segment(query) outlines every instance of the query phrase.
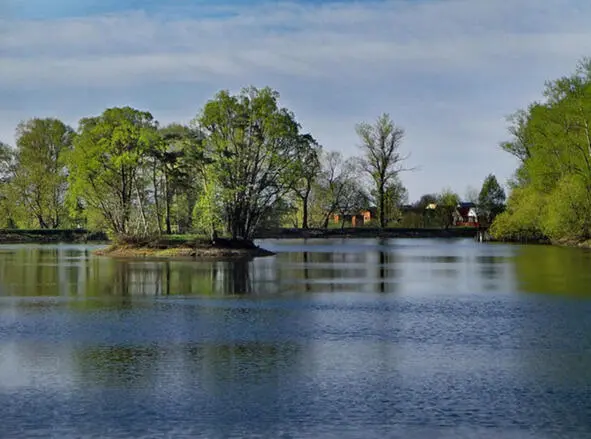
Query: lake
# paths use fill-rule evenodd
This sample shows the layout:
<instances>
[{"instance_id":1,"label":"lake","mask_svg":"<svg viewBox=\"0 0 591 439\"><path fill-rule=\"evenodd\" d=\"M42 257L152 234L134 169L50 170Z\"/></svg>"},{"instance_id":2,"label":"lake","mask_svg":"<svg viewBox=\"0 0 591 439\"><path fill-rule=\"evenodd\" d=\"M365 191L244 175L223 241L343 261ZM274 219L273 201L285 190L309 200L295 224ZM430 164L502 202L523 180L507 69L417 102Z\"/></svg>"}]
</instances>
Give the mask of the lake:
<instances>
[{"instance_id":1,"label":"lake","mask_svg":"<svg viewBox=\"0 0 591 439\"><path fill-rule=\"evenodd\" d=\"M93 245L0 245L0 438L416 438L437 439L480 438L591 438L591 252L579 249L477 243L471 240L390 239L266 240L259 243L277 256L237 262L118 260L92 256Z\"/></svg>"}]
</instances>

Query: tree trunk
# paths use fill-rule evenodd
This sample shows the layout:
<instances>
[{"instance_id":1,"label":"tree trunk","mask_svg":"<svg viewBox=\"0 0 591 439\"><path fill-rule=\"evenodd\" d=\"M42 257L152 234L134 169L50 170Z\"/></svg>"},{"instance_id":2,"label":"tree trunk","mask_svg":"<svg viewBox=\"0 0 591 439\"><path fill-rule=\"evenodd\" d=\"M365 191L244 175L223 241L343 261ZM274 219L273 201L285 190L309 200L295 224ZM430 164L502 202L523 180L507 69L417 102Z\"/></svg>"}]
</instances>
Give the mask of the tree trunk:
<instances>
[{"instance_id":1,"label":"tree trunk","mask_svg":"<svg viewBox=\"0 0 591 439\"><path fill-rule=\"evenodd\" d=\"M309 212L308 208L309 202L309 197L311 190L311 184L309 180L307 183L306 189L302 198L303 203L302 222L302 229L308 229L309 227L308 220Z\"/></svg>"},{"instance_id":2,"label":"tree trunk","mask_svg":"<svg viewBox=\"0 0 591 439\"><path fill-rule=\"evenodd\" d=\"M37 214L39 225L39 227L42 229L47 229L48 227L43 217L39 214L38 216Z\"/></svg>"},{"instance_id":3,"label":"tree trunk","mask_svg":"<svg viewBox=\"0 0 591 439\"><path fill-rule=\"evenodd\" d=\"M303 202L302 223L302 229L304 229L304 230L309 228L308 221L308 194L305 194L307 195L303 198Z\"/></svg>"},{"instance_id":4,"label":"tree trunk","mask_svg":"<svg viewBox=\"0 0 591 439\"><path fill-rule=\"evenodd\" d=\"M386 224L385 217L385 198L384 189L382 185L378 190L379 204L379 218L380 228L385 228Z\"/></svg>"},{"instance_id":5,"label":"tree trunk","mask_svg":"<svg viewBox=\"0 0 591 439\"><path fill-rule=\"evenodd\" d=\"M171 224L171 214L170 210L171 200L170 187L169 183L168 174L165 168L165 177L164 181L165 185L165 206L166 212L165 211L166 230L167 235L172 233Z\"/></svg>"},{"instance_id":6,"label":"tree trunk","mask_svg":"<svg viewBox=\"0 0 591 439\"><path fill-rule=\"evenodd\" d=\"M144 206L142 198L137 183L136 183L135 187L136 189L136 193L140 209L140 213L143 227L144 230L144 234L147 234L148 228L147 223Z\"/></svg>"},{"instance_id":7,"label":"tree trunk","mask_svg":"<svg viewBox=\"0 0 591 439\"><path fill-rule=\"evenodd\" d=\"M152 171L153 173L154 199L156 213L158 226L158 232L160 236L162 233L162 227L161 208L159 200L158 186L157 175L156 161L154 160Z\"/></svg>"}]
</instances>

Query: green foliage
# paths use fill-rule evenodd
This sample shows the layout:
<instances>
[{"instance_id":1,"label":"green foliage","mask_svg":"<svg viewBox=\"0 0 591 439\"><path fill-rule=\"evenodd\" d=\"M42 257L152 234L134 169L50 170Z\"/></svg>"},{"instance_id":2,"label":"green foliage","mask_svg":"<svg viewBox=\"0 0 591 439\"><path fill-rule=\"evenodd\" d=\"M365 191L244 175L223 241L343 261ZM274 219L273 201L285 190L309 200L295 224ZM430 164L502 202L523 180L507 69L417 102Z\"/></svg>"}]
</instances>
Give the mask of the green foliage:
<instances>
[{"instance_id":1,"label":"green foliage","mask_svg":"<svg viewBox=\"0 0 591 439\"><path fill-rule=\"evenodd\" d=\"M543 236L540 226L540 221L546 201L546 196L540 193L530 186L517 187L513 190L507 204L505 211L496 217L489 231L494 238L499 239L505 239L522 241L528 239L536 239Z\"/></svg>"},{"instance_id":2,"label":"green foliage","mask_svg":"<svg viewBox=\"0 0 591 439\"><path fill-rule=\"evenodd\" d=\"M15 154L14 172L11 177L10 192L8 199L13 203L16 222L23 226L32 226L36 225L41 228L56 228L67 222L68 212L64 205L67 187L67 175L65 158L71 148L74 133L72 129L57 119L33 119L20 123L17 129L17 148Z\"/></svg>"},{"instance_id":3,"label":"green foliage","mask_svg":"<svg viewBox=\"0 0 591 439\"><path fill-rule=\"evenodd\" d=\"M520 159L521 163L513 183L506 213L498 216L492 229L496 237L507 238L528 233L532 236L545 235L554 240L584 240L591 236L589 216L591 209L591 64L584 60L573 75L547 83L544 102L533 103L526 111L518 113L510 130L514 140L501 144L503 148Z\"/></svg>"},{"instance_id":4,"label":"green foliage","mask_svg":"<svg viewBox=\"0 0 591 439\"><path fill-rule=\"evenodd\" d=\"M294 186L294 182L298 177L298 164L306 153L305 142L301 141L299 126L292 113L278 105L279 94L269 88L257 89L252 87L243 90L239 95L232 95L225 91L219 92L213 100L207 102L197 121L202 130L206 133L206 155L211 160L212 180L216 186L223 209L222 215L232 237L251 238L260 222L280 199Z\"/></svg>"},{"instance_id":5,"label":"green foliage","mask_svg":"<svg viewBox=\"0 0 591 439\"><path fill-rule=\"evenodd\" d=\"M446 228L450 227L453 223L453 216L457 206L458 206L460 200L459 195L448 188L445 188L437 197L437 206L436 213L440 219L442 226Z\"/></svg>"},{"instance_id":6,"label":"green foliage","mask_svg":"<svg viewBox=\"0 0 591 439\"><path fill-rule=\"evenodd\" d=\"M396 223L401 217L400 206L408 201L408 191L398 176L395 176L386 186L384 192L384 204L383 206L386 225L390 225L390 223ZM375 199L379 199L379 194L374 191L372 195ZM379 219L378 221L378 227L379 225Z\"/></svg>"},{"instance_id":7,"label":"green foliage","mask_svg":"<svg viewBox=\"0 0 591 439\"><path fill-rule=\"evenodd\" d=\"M565 239L586 240L589 236L591 221L591 210L588 209L589 203L589 194L588 189L578 176L571 175L565 177L559 182L551 193L547 196L541 220L541 226L542 230L546 236L553 237L557 239ZM567 216L564 212L568 212Z\"/></svg>"},{"instance_id":8,"label":"green foliage","mask_svg":"<svg viewBox=\"0 0 591 439\"><path fill-rule=\"evenodd\" d=\"M479 214L482 218L481 223L483 219L490 225L496 216L503 212L505 205L506 196L503 188L499 184L496 178L493 174L489 174L485 179L478 197Z\"/></svg>"},{"instance_id":9,"label":"green foliage","mask_svg":"<svg viewBox=\"0 0 591 439\"><path fill-rule=\"evenodd\" d=\"M158 229L161 234L163 230L170 235L172 231L172 225L175 220L181 230L190 230L193 226L193 214L196 206L200 183L205 164L203 146L204 136L199 130L177 124L171 124L159 130L159 141L153 145L149 155L151 182Z\"/></svg>"},{"instance_id":10,"label":"green foliage","mask_svg":"<svg viewBox=\"0 0 591 439\"><path fill-rule=\"evenodd\" d=\"M91 217L101 216L111 232L121 234L148 233L144 207L145 199L144 187L146 183L141 172L146 160L148 152L158 140L155 124L151 114L127 107L106 109L101 116L81 119L79 133L75 140L73 150L69 158L70 176L70 205L84 204ZM137 220L135 224L131 224L133 219Z\"/></svg>"},{"instance_id":11,"label":"green foliage","mask_svg":"<svg viewBox=\"0 0 591 439\"><path fill-rule=\"evenodd\" d=\"M404 131L394 125L385 113L374 125L360 124L356 129L363 142L364 158L344 159L340 153L324 151L312 135L303 133L294 115L279 105L279 93L269 88L258 89L250 86L235 95L223 90L204 105L193 126L174 124L160 128L150 113L127 107L108 108L101 115L80 119L76 132L57 119L32 119L19 125L16 149L0 143L0 227L43 228L72 227L107 231L112 238L142 239L196 231L211 236L221 235L251 239L258 227L297 226L327 227L334 214L350 217L370 207L371 197L378 201L382 225L398 221L400 205L407 199L406 190L398 178L404 158L398 151ZM372 194L366 186L361 171L370 176L375 189Z\"/></svg>"},{"instance_id":12,"label":"green foliage","mask_svg":"<svg viewBox=\"0 0 591 439\"><path fill-rule=\"evenodd\" d=\"M0 142L0 228L10 228L14 227L14 205L10 199L11 186L14 170L14 150L8 145Z\"/></svg>"},{"instance_id":13,"label":"green foliage","mask_svg":"<svg viewBox=\"0 0 591 439\"><path fill-rule=\"evenodd\" d=\"M203 175L202 192L195 206L193 214L195 229L212 237L220 230L223 230L223 221L222 216L223 206L218 188L212 183L215 181L214 168L207 167L202 170Z\"/></svg>"}]
</instances>

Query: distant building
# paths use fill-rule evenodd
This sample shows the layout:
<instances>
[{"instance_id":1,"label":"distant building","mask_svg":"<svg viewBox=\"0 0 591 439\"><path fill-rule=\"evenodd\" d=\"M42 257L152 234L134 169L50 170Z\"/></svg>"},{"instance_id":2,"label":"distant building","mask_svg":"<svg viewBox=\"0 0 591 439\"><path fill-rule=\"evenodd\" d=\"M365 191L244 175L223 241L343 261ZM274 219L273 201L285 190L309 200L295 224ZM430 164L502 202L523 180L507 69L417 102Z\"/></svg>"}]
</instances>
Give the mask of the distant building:
<instances>
[{"instance_id":1,"label":"distant building","mask_svg":"<svg viewBox=\"0 0 591 439\"><path fill-rule=\"evenodd\" d=\"M476 205L471 202L460 202L457 206L453 215L454 223L455 226L464 227L478 227L479 225L477 210Z\"/></svg>"},{"instance_id":2,"label":"distant building","mask_svg":"<svg viewBox=\"0 0 591 439\"><path fill-rule=\"evenodd\" d=\"M344 215L345 222L350 222L352 227L355 227L361 225L365 225L369 224L372 219L376 218L377 214L377 208L373 207L367 208L369 209L364 209L356 213L352 214L348 214ZM335 224L340 224L342 220L341 214L333 214L333 220Z\"/></svg>"}]
</instances>

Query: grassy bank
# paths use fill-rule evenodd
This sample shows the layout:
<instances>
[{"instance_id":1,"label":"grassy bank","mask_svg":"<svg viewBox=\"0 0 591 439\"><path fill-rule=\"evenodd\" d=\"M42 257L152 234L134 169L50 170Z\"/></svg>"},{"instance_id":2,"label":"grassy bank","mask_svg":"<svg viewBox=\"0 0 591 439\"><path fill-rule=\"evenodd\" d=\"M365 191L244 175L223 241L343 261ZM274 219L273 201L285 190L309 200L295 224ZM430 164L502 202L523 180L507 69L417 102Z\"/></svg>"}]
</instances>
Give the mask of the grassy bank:
<instances>
[{"instance_id":1,"label":"grassy bank","mask_svg":"<svg viewBox=\"0 0 591 439\"><path fill-rule=\"evenodd\" d=\"M163 238L152 238L140 239L136 238L122 239L106 248L95 251L97 255L125 258L186 258L224 260L242 259L273 255L274 253L255 245L251 241L243 240L218 239L213 242L206 238L181 235Z\"/></svg>"}]
</instances>

